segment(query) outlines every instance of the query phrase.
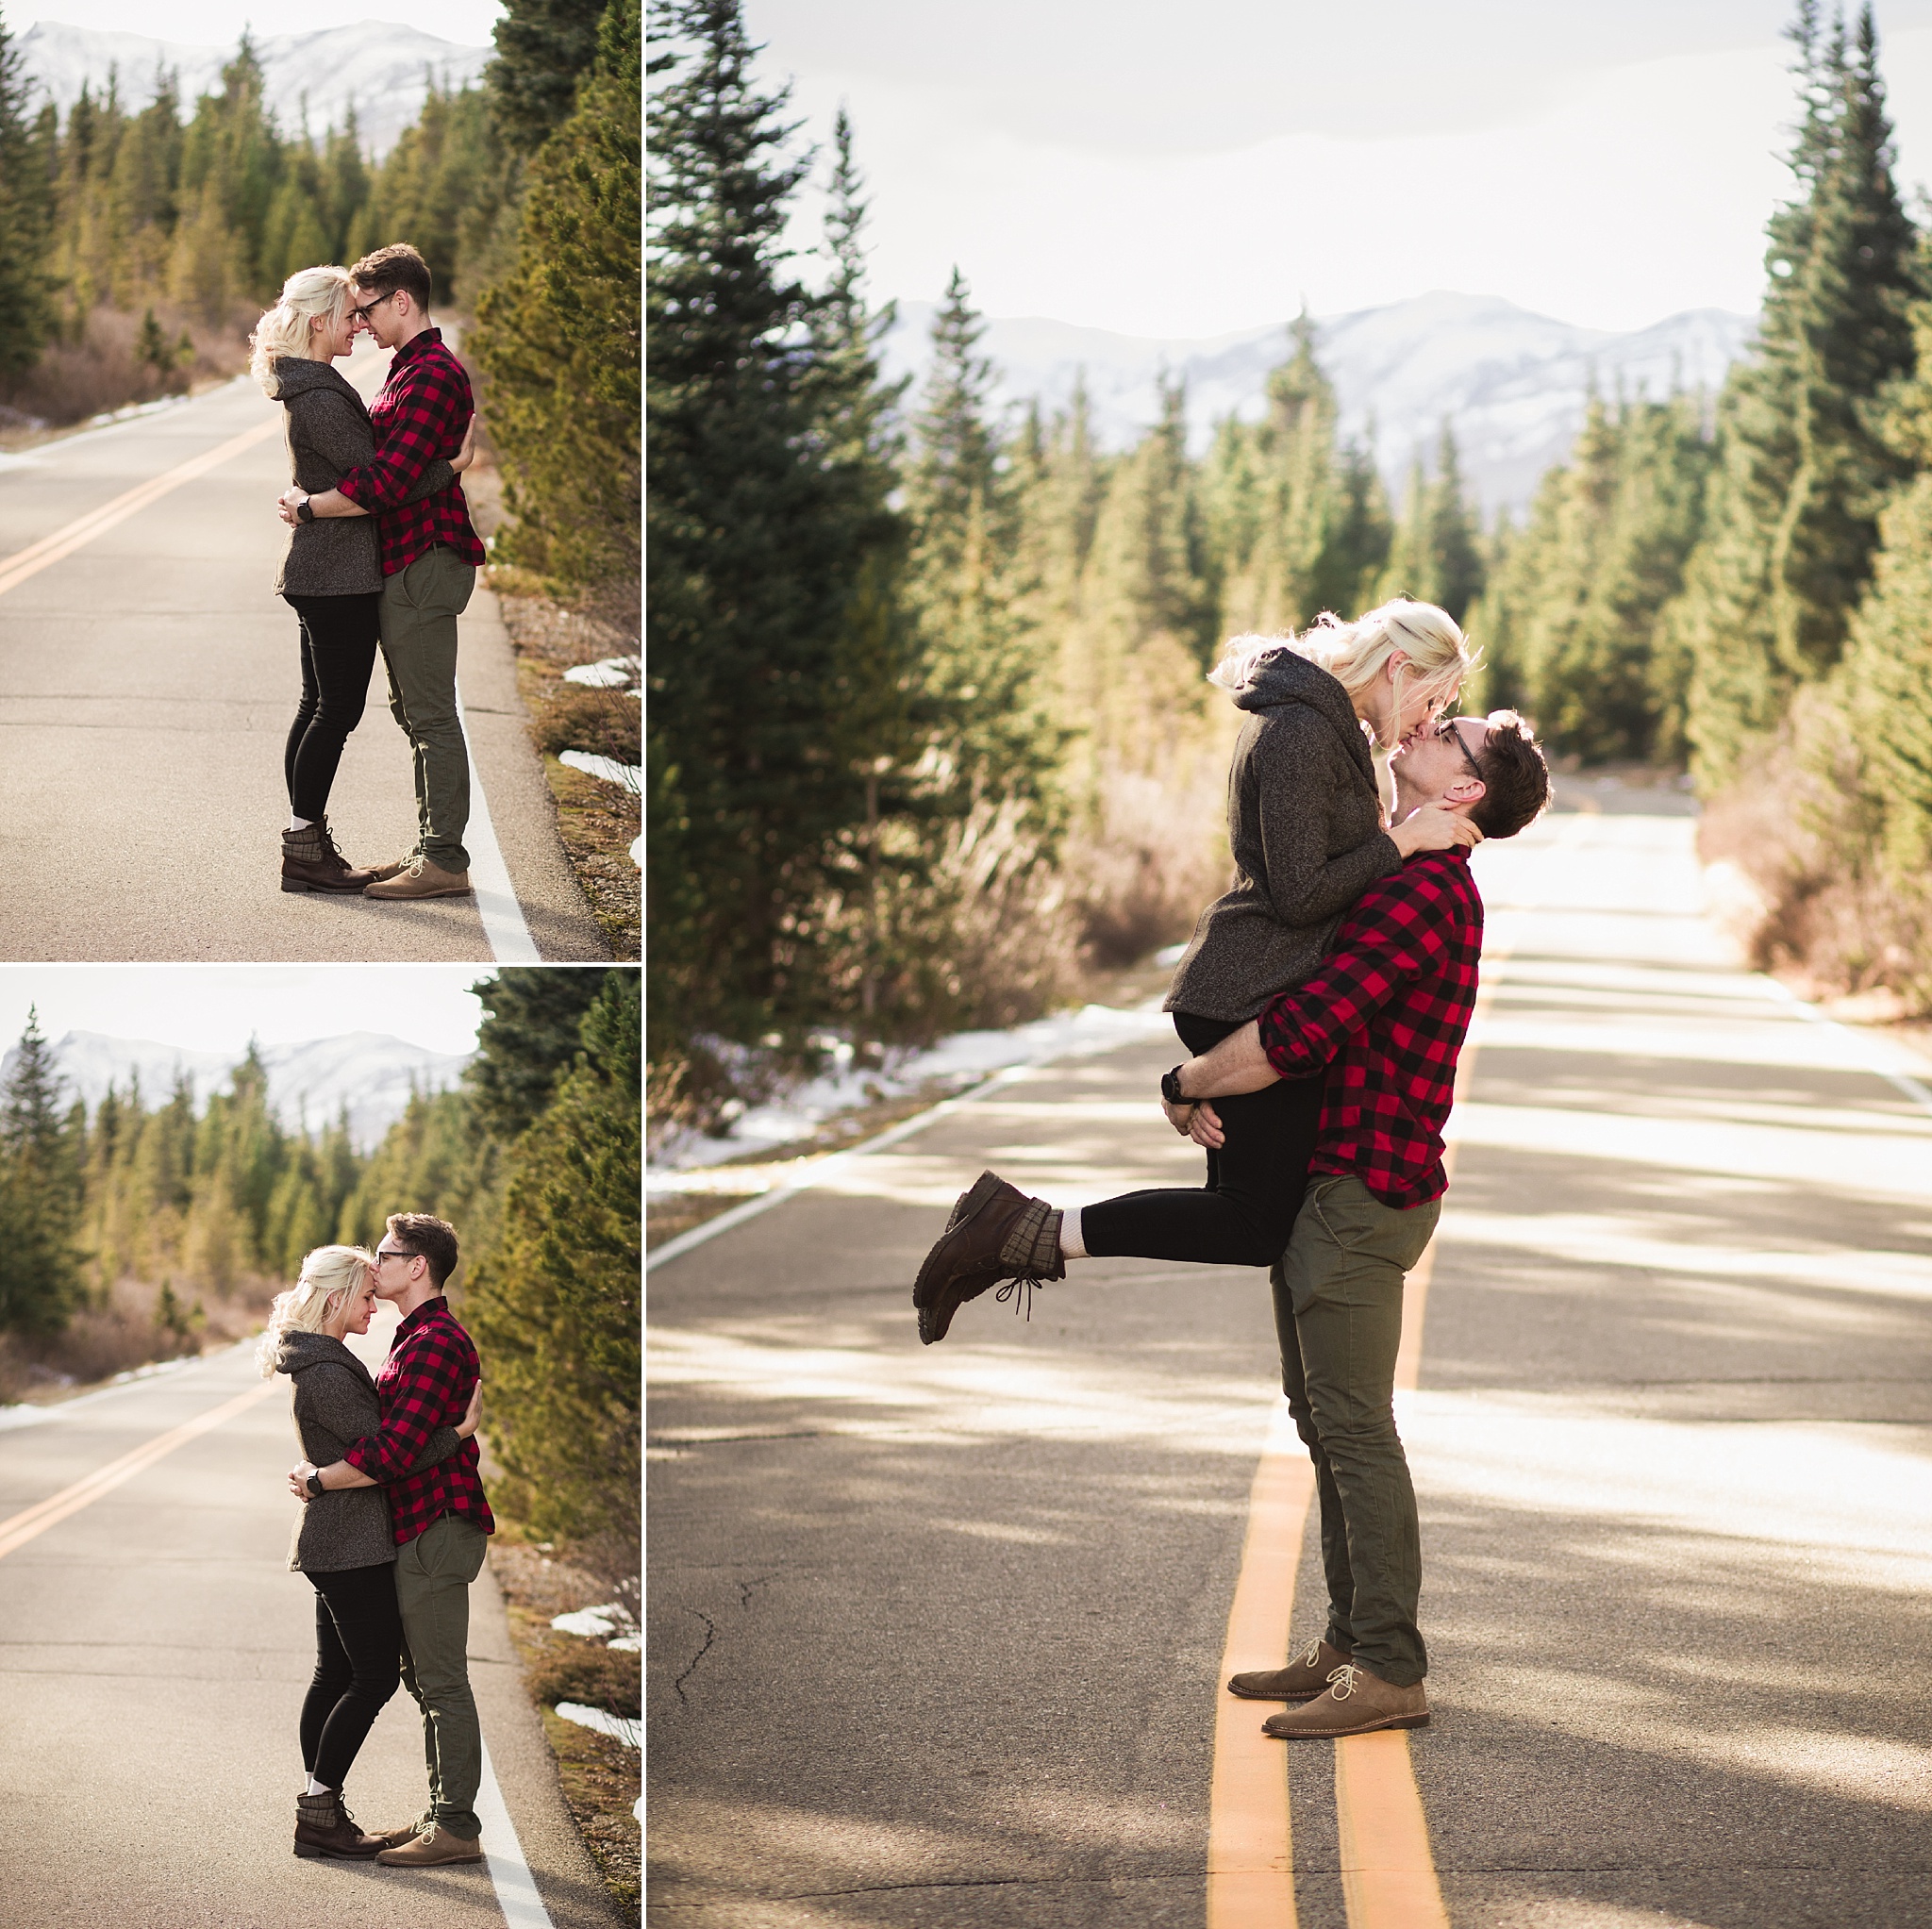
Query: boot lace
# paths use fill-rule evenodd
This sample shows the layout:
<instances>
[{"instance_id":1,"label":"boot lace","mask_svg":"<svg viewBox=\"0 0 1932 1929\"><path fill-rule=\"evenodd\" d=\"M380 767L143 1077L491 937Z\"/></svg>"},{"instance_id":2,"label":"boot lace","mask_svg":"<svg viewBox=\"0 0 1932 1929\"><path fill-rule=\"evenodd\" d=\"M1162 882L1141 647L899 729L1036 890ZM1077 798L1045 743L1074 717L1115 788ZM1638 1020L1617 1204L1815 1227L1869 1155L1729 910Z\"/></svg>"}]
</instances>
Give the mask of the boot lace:
<instances>
[{"instance_id":1,"label":"boot lace","mask_svg":"<svg viewBox=\"0 0 1932 1929\"><path fill-rule=\"evenodd\" d=\"M1362 1671L1351 1664L1345 1663L1332 1671L1328 1677L1334 1698L1340 1702L1351 1697Z\"/></svg>"},{"instance_id":2,"label":"boot lace","mask_svg":"<svg viewBox=\"0 0 1932 1929\"><path fill-rule=\"evenodd\" d=\"M1024 1274L1008 1280L996 1289L995 1300L999 1303L1011 1302L1016 1317L1023 1311L1023 1294L1024 1317L1029 1323L1033 1290L1045 1283L1035 1277Z\"/></svg>"}]
</instances>

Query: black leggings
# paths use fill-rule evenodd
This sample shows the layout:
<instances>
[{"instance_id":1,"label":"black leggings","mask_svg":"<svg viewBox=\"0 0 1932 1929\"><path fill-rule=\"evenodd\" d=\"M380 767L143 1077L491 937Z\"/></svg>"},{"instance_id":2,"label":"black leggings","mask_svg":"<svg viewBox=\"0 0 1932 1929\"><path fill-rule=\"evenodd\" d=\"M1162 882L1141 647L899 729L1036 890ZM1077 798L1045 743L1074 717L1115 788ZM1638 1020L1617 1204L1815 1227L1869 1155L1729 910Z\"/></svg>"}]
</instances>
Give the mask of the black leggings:
<instances>
[{"instance_id":1,"label":"black leggings","mask_svg":"<svg viewBox=\"0 0 1932 1929\"><path fill-rule=\"evenodd\" d=\"M352 1763L377 1714L398 1688L403 1638L392 1562L373 1566L308 1575L316 1590L317 1663L301 1712L300 1738L305 1771L330 1788L341 1789Z\"/></svg>"},{"instance_id":2,"label":"black leggings","mask_svg":"<svg viewBox=\"0 0 1932 1929\"><path fill-rule=\"evenodd\" d=\"M1317 1076L1278 1082L1259 1091L1212 1100L1224 1129L1224 1145L1207 1154L1207 1186L1198 1189L1143 1189L1086 1207L1081 1214L1081 1240L1090 1255L1267 1267L1286 1250L1306 1190L1321 1114L1324 1077ZM1242 1025L1176 1012L1174 1026L1189 1053L1198 1056Z\"/></svg>"},{"instance_id":3,"label":"black leggings","mask_svg":"<svg viewBox=\"0 0 1932 1929\"><path fill-rule=\"evenodd\" d=\"M379 593L285 597L299 617L302 694L285 746L285 775L292 814L313 821L323 820L345 742L363 714L379 637Z\"/></svg>"}]
</instances>

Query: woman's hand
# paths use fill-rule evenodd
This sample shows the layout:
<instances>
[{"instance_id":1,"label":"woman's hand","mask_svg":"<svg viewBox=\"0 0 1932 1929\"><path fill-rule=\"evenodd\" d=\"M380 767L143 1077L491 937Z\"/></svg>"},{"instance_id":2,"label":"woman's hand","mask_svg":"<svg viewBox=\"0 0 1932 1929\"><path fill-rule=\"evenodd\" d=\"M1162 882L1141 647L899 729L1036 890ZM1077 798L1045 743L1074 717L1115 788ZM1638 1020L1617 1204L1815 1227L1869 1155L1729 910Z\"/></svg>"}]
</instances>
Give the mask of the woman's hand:
<instances>
[{"instance_id":1,"label":"woman's hand","mask_svg":"<svg viewBox=\"0 0 1932 1929\"><path fill-rule=\"evenodd\" d=\"M463 1420L455 1429L460 1438L466 1439L472 1438L478 1429L482 1398L482 1382L479 1378L472 1393Z\"/></svg>"},{"instance_id":2,"label":"woman's hand","mask_svg":"<svg viewBox=\"0 0 1932 1929\"><path fill-rule=\"evenodd\" d=\"M458 455L451 460L451 468L460 475L475 460L475 442L477 417L474 411L468 423Z\"/></svg>"},{"instance_id":3,"label":"woman's hand","mask_svg":"<svg viewBox=\"0 0 1932 1929\"><path fill-rule=\"evenodd\" d=\"M1402 822L1392 826L1388 834L1405 859L1421 852L1445 851L1458 847L1472 848L1482 840L1483 832L1468 818L1435 804L1422 806Z\"/></svg>"},{"instance_id":4,"label":"woman's hand","mask_svg":"<svg viewBox=\"0 0 1932 1929\"><path fill-rule=\"evenodd\" d=\"M1219 1150L1224 1141L1224 1133L1211 1102L1202 1101L1192 1107L1192 1116L1188 1128L1188 1135L1198 1144L1208 1150Z\"/></svg>"}]
</instances>

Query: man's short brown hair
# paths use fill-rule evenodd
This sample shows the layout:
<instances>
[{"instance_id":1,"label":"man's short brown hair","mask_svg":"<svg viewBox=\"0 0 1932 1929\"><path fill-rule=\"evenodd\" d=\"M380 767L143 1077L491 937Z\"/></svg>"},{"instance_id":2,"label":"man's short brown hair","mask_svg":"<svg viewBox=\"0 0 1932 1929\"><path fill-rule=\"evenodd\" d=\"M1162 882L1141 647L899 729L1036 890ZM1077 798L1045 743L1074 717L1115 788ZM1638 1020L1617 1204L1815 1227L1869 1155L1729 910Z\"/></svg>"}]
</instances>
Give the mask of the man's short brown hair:
<instances>
[{"instance_id":1,"label":"man's short brown hair","mask_svg":"<svg viewBox=\"0 0 1932 1929\"><path fill-rule=\"evenodd\" d=\"M1535 820L1547 806L1552 792L1548 767L1529 723L1513 710L1499 709L1487 716L1487 738L1475 759L1485 786L1485 795L1470 809L1470 818L1488 839L1510 838Z\"/></svg>"},{"instance_id":2,"label":"man's short brown hair","mask_svg":"<svg viewBox=\"0 0 1932 1929\"><path fill-rule=\"evenodd\" d=\"M375 250L359 258L349 271L352 279L362 291L364 302L400 290L408 292L424 314L429 311L433 291L430 271L421 253L408 243L395 243Z\"/></svg>"},{"instance_id":3,"label":"man's short brown hair","mask_svg":"<svg viewBox=\"0 0 1932 1929\"><path fill-rule=\"evenodd\" d=\"M425 1257L433 1283L440 1290L454 1272L460 1258L457 1232L451 1224L431 1215L416 1213L390 1214L385 1223L394 1250Z\"/></svg>"}]
</instances>

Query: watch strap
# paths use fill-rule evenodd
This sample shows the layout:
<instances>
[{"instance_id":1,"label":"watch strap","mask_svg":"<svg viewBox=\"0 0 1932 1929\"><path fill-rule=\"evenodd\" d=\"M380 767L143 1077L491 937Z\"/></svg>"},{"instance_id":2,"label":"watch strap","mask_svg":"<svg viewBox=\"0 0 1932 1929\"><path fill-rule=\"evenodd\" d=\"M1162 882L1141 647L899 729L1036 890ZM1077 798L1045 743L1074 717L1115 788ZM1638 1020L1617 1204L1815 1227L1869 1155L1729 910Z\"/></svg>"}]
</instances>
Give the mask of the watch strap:
<instances>
[{"instance_id":1,"label":"watch strap","mask_svg":"<svg viewBox=\"0 0 1932 1929\"><path fill-rule=\"evenodd\" d=\"M1179 1082L1180 1065L1176 1065L1161 1076L1160 1085L1162 1097L1169 1105L1179 1106L1191 1104L1182 1094Z\"/></svg>"}]
</instances>

